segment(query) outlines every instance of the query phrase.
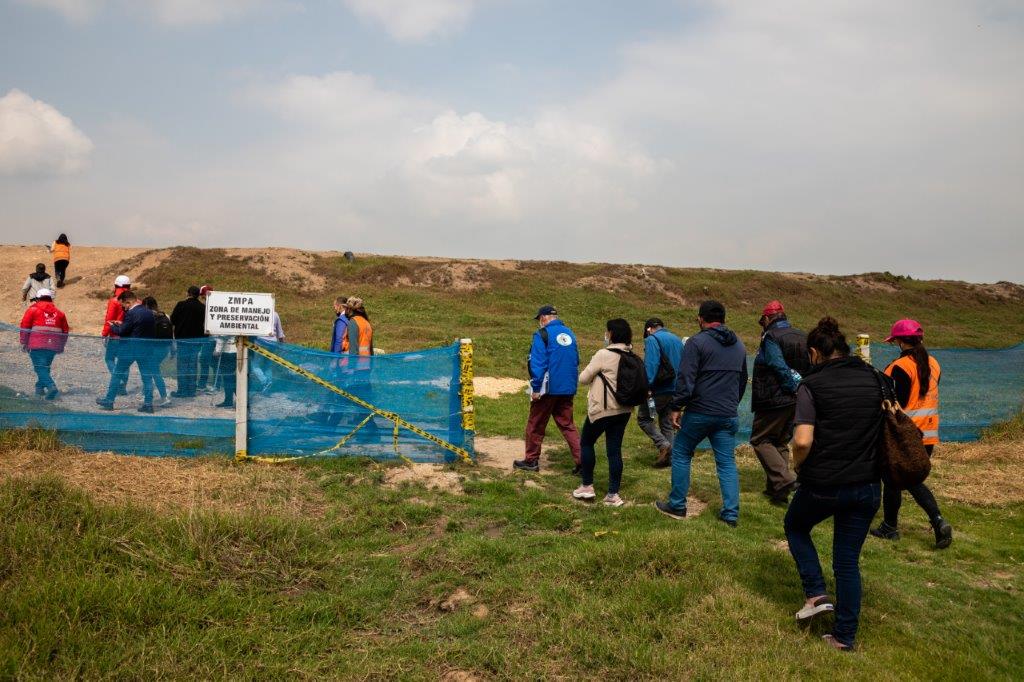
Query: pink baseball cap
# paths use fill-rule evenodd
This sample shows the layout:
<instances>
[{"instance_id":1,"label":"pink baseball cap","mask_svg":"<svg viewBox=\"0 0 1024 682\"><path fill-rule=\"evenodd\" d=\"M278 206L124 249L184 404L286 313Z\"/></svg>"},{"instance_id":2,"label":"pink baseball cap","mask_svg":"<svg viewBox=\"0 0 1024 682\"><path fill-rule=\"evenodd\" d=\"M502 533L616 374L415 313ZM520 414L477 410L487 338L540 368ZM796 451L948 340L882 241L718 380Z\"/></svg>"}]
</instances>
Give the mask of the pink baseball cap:
<instances>
[{"instance_id":1,"label":"pink baseball cap","mask_svg":"<svg viewBox=\"0 0 1024 682\"><path fill-rule=\"evenodd\" d=\"M902 319L893 324L890 334L884 341L889 343L898 337L924 337L923 329L917 321L910 319Z\"/></svg>"}]
</instances>

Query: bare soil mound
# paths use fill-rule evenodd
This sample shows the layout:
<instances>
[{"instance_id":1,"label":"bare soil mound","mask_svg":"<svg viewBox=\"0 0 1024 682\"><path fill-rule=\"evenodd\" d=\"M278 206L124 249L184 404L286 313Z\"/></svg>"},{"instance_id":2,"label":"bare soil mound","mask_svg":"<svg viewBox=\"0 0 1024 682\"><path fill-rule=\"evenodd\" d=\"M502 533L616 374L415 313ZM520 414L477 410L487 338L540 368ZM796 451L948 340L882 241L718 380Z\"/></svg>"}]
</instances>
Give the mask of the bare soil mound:
<instances>
[{"instance_id":1,"label":"bare soil mound","mask_svg":"<svg viewBox=\"0 0 1024 682\"><path fill-rule=\"evenodd\" d=\"M135 457L108 453L85 453L71 448L52 452L17 450L0 452L0 479L18 479L52 475L85 492L99 503L113 505L126 503L165 512L209 510L233 513L251 513L274 512L296 517L317 518L324 515L324 502L321 490L298 469L283 465L274 467L239 465L227 460Z\"/></svg>"},{"instance_id":2,"label":"bare soil mound","mask_svg":"<svg viewBox=\"0 0 1024 682\"><path fill-rule=\"evenodd\" d=\"M422 463L415 463L407 466L398 466L387 469L384 476L386 485L392 488L398 488L405 483L422 484L429 490L435 490L459 495L464 492L462 485L463 476L457 472L441 465Z\"/></svg>"},{"instance_id":3,"label":"bare soil mound","mask_svg":"<svg viewBox=\"0 0 1024 682\"><path fill-rule=\"evenodd\" d=\"M486 437L476 436L474 442L478 464L484 466L508 472L512 471L512 461L524 458L525 445L523 440L501 437ZM544 456L558 445L543 444L542 450L541 473L550 473L545 466L546 460ZM558 444L563 442L558 438Z\"/></svg>"},{"instance_id":4,"label":"bare soil mound","mask_svg":"<svg viewBox=\"0 0 1024 682\"><path fill-rule=\"evenodd\" d=\"M502 377L474 377L473 383L474 395L478 397L491 398L498 398L504 395L524 392L527 385L527 381L522 379Z\"/></svg>"},{"instance_id":5,"label":"bare soil mound","mask_svg":"<svg viewBox=\"0 0 1024 682\"><path fill-rule=\"evenodd\" d=\"M270 247L266 248L242 248L226 249L225 252L228 256L242 259L279 281L299 287L306 291L320 292L326 289L327 282L325 277L316 271L315 267L317 255L312 252L289 248Z\"/></svg>"},{"instance_id":6,"label":"bare soil mound","mask_svg":"<svg viewBox=\"0 0 1024 682\"><path fill-rule=\"evenodd\" d=\"M928 483L938 495L967 504L983 506L1004 506L1024 503L1024 442L1003 440L968 443L958 443L942 444L937 447L933 459L933 474Z\"/></svg>"}]
</instances>

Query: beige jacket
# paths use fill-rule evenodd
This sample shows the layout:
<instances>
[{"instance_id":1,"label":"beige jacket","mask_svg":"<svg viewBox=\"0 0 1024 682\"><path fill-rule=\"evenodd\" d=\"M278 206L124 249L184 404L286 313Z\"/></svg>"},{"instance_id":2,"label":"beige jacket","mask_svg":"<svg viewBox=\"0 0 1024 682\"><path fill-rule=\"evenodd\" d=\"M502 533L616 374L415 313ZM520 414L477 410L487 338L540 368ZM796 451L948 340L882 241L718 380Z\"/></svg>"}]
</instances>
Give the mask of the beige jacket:
<instances>
[{"instance_id":1,"label":"beige jacket","mask_svg":"<svg viewBox=\"0 0 1024 682\"><path fill-rule=\"evenodd\" d=\"M617 385L617 373L620 355L607 349L612 348L623 350L631 350L631 346L623 344L611 344L606 348L602 348L596 352L585 369L581 373L579 377L580 384L589 385L587 408L588 417L592 423L601 418L632 412L632 408L620 406L615 400L614 391ZM599 376L601 373L608 381L608 387L607 392L605 383Z\"/></svg>"}]
</instances>

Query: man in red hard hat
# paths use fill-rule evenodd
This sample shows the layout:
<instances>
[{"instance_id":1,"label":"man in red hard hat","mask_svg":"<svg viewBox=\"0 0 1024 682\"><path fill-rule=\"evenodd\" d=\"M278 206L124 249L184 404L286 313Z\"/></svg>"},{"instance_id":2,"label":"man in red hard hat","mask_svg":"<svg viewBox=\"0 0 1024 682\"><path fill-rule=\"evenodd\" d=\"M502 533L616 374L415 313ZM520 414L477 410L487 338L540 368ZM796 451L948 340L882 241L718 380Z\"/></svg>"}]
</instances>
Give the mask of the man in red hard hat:
<instances>
[{"instance_id":1,"label":"man in red hard hat","mask_svg":"<svg viewBox=\"0 0 1024 682\"><path fill-rule=\"evenodd\" d=\"M750 442L766 474L765 494L773 504L785 505L796 481L789 462L789 443L793 434L793 423L796 403L795 394L801 378L810 369L805 334L789 324L782 302L774 299L764 307L759 323L764 330L754 364L752 379L752 409L754 416Z\"/></svg>"}]
</instances>

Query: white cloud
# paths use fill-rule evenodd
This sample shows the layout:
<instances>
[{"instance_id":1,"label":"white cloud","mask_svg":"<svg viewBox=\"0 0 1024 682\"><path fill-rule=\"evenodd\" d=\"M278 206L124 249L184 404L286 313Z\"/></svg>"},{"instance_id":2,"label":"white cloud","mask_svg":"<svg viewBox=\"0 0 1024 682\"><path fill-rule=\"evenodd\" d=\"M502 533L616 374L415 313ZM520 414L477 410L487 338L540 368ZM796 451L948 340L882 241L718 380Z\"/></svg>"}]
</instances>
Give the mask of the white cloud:
<instances>
[{"instance_id":1,"label":"white cloud","mask_svg":"<svg viewBox=\"0 0 1024 682\"><path fill-rule=\"evenodd\" d=\"M110 6L116 6L126 11L143 13L159 24L172 27L213 24L237 18L255 10L274 5L284 5L276 0L19 0L24 4L32 5L55 11L70 21L81 23L92 19L103 9Z\"/></svg>"},{"instance_id":2,"label":"white cloud","mask_svg":"<svg viewBox=\"0 0 1024 682\"><path fill-rule=\"evenodd\" d=\"M343 0L344 4L354 13L364 20L381 26L396 40L403 42L421 42L431 37L448 35L458 31L464 26L477 4L476 0Z\"/></svg>"},{"instance_id":3,"label":"white cloud","mask_svg":"<svg viewBox=\"0 0 1024 682\"><path fill-rule=\"evenodd\" d=\"M87 164L94 145L88 137L74 125L72 121L49 104L35 99L17 89L12 89L0 99L0 174L16 176L39 176L72 174L82 170Z\"/></svg>"}]
</instances>

